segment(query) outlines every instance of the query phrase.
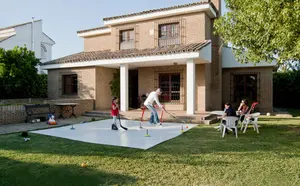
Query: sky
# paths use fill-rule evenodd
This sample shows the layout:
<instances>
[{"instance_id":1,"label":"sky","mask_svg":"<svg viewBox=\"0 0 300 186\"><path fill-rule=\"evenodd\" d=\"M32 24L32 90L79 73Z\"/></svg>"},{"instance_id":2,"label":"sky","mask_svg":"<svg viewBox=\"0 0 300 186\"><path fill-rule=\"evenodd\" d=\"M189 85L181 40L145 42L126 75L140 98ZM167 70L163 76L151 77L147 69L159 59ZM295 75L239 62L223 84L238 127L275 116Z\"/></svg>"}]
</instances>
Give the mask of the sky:
<instances>
[{"instance_id":1,"label":"sky","mask_svg":"<svg viewBox=\"0 0 300 186\"><path fill-rule=\"evenodd\" d=\"M77 31L80 30L104 26L102 18L143 11L151 9L160 8L184 4L196 2L200 0L84 0L23 0L0 0L0 28L6 27L31 21L33 16L36 20L43 19L43 31L57 43L53 46L52 59L54 59L83 51L83 38L77 37Z\"/></svg>"}]
</instances>

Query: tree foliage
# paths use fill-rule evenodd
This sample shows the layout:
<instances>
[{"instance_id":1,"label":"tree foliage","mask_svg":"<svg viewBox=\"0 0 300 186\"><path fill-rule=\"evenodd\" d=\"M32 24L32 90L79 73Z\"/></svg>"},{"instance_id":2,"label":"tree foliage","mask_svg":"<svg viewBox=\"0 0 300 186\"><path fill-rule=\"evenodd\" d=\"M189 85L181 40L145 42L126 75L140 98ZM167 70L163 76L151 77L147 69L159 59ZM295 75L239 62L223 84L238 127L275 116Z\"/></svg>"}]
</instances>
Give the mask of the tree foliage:
<instances>
[{"instance_id":1,"label":"tree foliage","mask_svg":"<svg viewBox=\"0 0 300 186\"><path fill-rule=\"evenodd\" d=\"M110 87L112 94L112 96L120 97L120 70L117 70L113 75L113 79L114 80L110 81Z\"/></svg>"},{"instance_id":2,"label":"tree foliage","mask_svg":"<svg viewBox=\"0 0 300 186\"><path fill-rule=\"evenodd\" d=\"M300 61L300 0L225 0L227 7L230 11L216 21L214 26L216 31L215 33L220 35L221 39L226 43L231 43L237 59L242 63L246 63L250 61L256 63L263 61L270 62L275 60L280 64L292 61Z\"/></svg>"},{"instance_id":3,"label":"tree foliage","mask_svg":"<svg viewBox=\"0 0 300 186\"><path fill-rule=\"evenodd\" d=\"M14 49L5 51L4 49L0 48L0 98L3 99L39 97L45 97L47 90L47 75L39 75L37 72L36 66L40 63L39 59L35 58L34 52L30 51L25 47L15 47Z\"/></svg>"},{"instance_id":4,"label":"tree foliage","mask_svg":"<svg viewBox=\"0 0 300 186\"><path fill-rule=\"evenodd\" d=\"M299 97L300 93L300 70L293 70L295 71L281 72L274 73L273 80L273 90L274 106L280 107L295 108L300 108L300 101Z\"/></svg>"}]
</instances>

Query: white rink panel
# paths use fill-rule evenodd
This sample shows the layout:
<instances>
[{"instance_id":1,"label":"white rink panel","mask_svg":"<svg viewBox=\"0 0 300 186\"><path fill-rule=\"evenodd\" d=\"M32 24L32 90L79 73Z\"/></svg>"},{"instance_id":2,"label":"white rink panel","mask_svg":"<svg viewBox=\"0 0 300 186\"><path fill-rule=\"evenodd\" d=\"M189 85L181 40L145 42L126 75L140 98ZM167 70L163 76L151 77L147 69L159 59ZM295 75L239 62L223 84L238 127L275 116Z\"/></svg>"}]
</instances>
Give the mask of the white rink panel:
<instances>
[{"instance_id":1,"label":"white rink panel","mask_svg":"<svg viewBox=\"0 0 300 186\"><path fill-rule=\"evenodd\" d=\"M119 129L118 131L111 130L112 120L104 120L87 123L77 124L73 125L75 129L71 131L71 126L61 127L34 131L30 132L33 133L57 137L63 138L90 143L108 145L125 147L142 149L146 150L158 144L176 137L182 134L181 129L186 131L198 125L193 124L166 123L163 123L163 127L156 127L156 125L151 125L145 122L141 123L144 129L139 129L140 121L121 120L123 126L127 127L129 129L126 131L119 127L119 122L117 122ZM149 137L145 137L146 129L148 129Z\"/></svg>"}]
</instances>

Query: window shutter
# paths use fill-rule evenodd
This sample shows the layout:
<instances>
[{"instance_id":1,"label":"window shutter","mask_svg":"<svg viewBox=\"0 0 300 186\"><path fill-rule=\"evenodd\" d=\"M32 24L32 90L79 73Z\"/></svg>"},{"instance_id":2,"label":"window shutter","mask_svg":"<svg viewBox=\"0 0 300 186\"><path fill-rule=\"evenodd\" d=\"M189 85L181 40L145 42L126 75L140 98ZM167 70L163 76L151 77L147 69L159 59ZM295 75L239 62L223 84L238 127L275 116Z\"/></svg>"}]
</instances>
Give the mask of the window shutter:
<instances>
[{"instance_id":1,"label":"window shutter","mask_svg":"<svg viewBox=\"0 0 300 186\"><path fill-rule=\"evenodd\" d=\"M116 48L114 49L119 50L120 50L120 31L117 27L116 30Z\"/></svg>"},{"instance_id":2,"label":"window shutter","mask_svg":"<svg viewBox=\"0 0 300 186\"><path fill-rule=\"evenodd\" d=\"M181 44L186 44L186 19L182 18L180 20L180 34Z\"/></svg>"},{"instance_id":3,"label":"window shutter","mask_svg":"<svg viewBox=\"0 0 300 186\"><path fill-rule=\"evenodd\" d=\"M135 39L134 37L135 44L135 47L134 48L138 49L139 47L139 25L136 25L134 30L135 32L135 37L134 35Z\"/></svg>"},{"instance_id":4,"label":"window shutter","mask_svg":"<svg viewBox=\"0 0 300 186\"><path fill-rule=\"evenodd\" d=\"M158 45L158 37L159 33L158 26L158 22L154 22L154 47L157 47Z\"/></svg>"}]
</instances>

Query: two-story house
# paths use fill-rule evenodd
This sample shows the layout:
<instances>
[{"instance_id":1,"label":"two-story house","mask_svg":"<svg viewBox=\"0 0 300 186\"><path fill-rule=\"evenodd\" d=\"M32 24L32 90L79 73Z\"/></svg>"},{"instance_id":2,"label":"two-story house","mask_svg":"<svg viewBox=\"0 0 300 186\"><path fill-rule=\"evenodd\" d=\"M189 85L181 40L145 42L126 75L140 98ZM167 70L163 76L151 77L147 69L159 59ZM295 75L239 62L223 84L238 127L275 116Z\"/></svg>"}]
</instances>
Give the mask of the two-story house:
<instances>
[{"instance_id":1,"label":"two-story house","mask_svg":"<svg viewBox=\"0 0 300 186\"><path fill-rule=\"evenodd\" d=\"M220 48L221 43L218 36L213 35L213 27L214 21L220 14L220 0L205 0L199 2L171 7L151 10L136 13L104 18L104 27L100 27L78 31L78 36L84 38L84 52L79 53L46 62L43 68L48 70L48 94L50 99L70 98L95 99L95 109L105 109L111 106L111 93L109 84L115 72L120 68L120 87L121 91L120 104L122 111L127 111L137 97L155 90L158 86L164 91L160 99L166 106L168 110L185 110L187 114L218 109L222 109L223 103L228 101L237 102L244 98L251 100L259 100L261 111L272 111L272 64L260 64L255 67L251 64L241 65L234 58L229 48Z\"/></svg>"},{"instance_id":2,"label":"two-story house","mask_svg":"<svg viewBox=\"0 0 300 186\"><path fill-rule=\"evenodd\" d=\"M11 26L3 28L0 28L0 48L4 48L6 50L10 50L17 46L22 47L26 46L26 48L35 52L35 57L39 59L41 63L48 61L52 59L52 47L55 43L50 37L43 32L42 25L42 20L37 20L35 21L29 22ZM39 65L37 68L40 74L41 73L45 71L41 71Z\"/></svg>"}]
</instances>

